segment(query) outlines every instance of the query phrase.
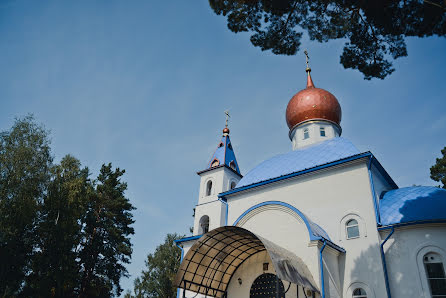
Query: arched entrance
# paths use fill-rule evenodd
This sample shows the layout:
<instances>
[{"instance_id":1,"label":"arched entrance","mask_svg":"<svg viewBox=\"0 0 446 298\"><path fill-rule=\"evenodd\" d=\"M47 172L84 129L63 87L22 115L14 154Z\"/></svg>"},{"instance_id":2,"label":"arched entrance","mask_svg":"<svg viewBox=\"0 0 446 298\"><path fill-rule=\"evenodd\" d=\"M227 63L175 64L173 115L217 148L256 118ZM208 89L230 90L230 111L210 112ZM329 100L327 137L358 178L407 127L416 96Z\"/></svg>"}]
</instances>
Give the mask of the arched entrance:
<instances>
[{"instance_id":1,"label":"arched entrance","mask_svg":"<svg viewBox=\"0 0 446 298\"><path fill-rule=\"evenodd\" d=\"M176 287L183 289L183 298L185 295L185 291L189 291L202 294L208 296L219 298L227 296L227 289L233 275L239 267L252 256L262 252L266 252L271 260L275 272L280 279L297 285L318 293L320 292L308 268L302 260L291 252L243 228L232 226L224 226L213 230L205 234L193 244L184 257L177 273L174 283Z\"/></svg>"},{"instance_id":2,"label":"arched entrance","mask_svg":"<svg viewBox=\"0 0 446 298\"><path fill-rule=\"evenodd\" d=\"M250 298L268 298L275 297L285 298L284 287L282 282L275 274L269 273L264 273L257 277L253 283L250 290ZM277 296L277 291L278 290L278 295Z\"/></svg>"}]
</instances>

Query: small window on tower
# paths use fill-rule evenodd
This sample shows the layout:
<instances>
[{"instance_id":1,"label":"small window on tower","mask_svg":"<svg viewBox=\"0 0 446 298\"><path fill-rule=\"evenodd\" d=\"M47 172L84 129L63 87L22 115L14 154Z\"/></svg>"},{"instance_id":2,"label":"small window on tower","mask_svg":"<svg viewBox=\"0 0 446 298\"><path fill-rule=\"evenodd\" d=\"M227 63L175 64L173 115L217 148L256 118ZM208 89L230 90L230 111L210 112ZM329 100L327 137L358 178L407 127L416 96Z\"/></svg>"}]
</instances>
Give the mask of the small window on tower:
<instances>
[{"instance_id":1,"label":"small window on tower","mask_svg":"<svg viewBox=\"0 0 446 298\"><path fill-rule=\"evenodd\" d=\"M231 143L229 143L228 146L229 149L233 150Z\"/></svg>"},{"instance_id":2,"label":"small window on tower","mask_svg":"<svg viewBox=\"0 0 446 298\"><path fill-rule=\"evenodd\" d=\"M304 132L303 131L304 135L303 139L308 139L309 137L309 131L307 128L303 130L305 131Z\"/></svg>"},{"instance_id":3,"label":"small window on tower","mask_svg":"<svg viewBox=\"0 0 446 298\"><path fill-rule=\"evenodd\" d=\"M220 143L218 147L223 147L224 146L223 142L220 142Z\"/></svg>"},{"instance_id":4,"label":"small window on tower","mask_svg":"<svg viewBox=\"0 0 446 298\"><path fill-rule=\"evenodd\" d=\"M206 196L210 196L212 193L212 182L211 180L207 182L206 189Z\"/></svg>"},{"instance_id":5,"label":"small window on tower","mask_svg":"<svg viewBox=\"0 0 446 298\"><path fill-rule=\"evenodd\" d=\"M347 239L350 239L357 238L360 236L359 229L359 225L357 220L353 219L350 219L346 224L346 229Z\"/></svg>"},{"instance_id":6,"label":"small window on tower","mask_svg":"<svg viewBox=\"0 0 446 298\"><path fill-rule=\"evenodd\" d=\"M231 161L229 165L231 166L229 167L235 171L236 171L236 166L234 161Z\"/></svg>"},{"instance_id":7,"label":"small window on tower","mask_svg":"<svg viewBox=\"0 0 446 298\"><path fill-rule=\"evenodd\" d=\"M230 185L230 189L234 189L236 186L236 182L234 181L232 181Z\"/></svg>"},{"instance_id":8,"label":"small window on tower","mask_svg":"<svg viewBox=\"0 0 446 298\"><path fill-rule=\"evenodd\" d=\"M320 127L320 136L325 137L326 136L325 129L324 127Z\"/></svg>"},{"instance_id":9,"label":"small window on tower","mask_svg":"<svg viewBox=\"0 0 446 298\"><path fill-rule=\"evenodd\" d=\"M204 234L208 232L209 230L209 217L206 215L205 215L200 219L199 226L199 234Z\"/></svg>"}]
</instances>

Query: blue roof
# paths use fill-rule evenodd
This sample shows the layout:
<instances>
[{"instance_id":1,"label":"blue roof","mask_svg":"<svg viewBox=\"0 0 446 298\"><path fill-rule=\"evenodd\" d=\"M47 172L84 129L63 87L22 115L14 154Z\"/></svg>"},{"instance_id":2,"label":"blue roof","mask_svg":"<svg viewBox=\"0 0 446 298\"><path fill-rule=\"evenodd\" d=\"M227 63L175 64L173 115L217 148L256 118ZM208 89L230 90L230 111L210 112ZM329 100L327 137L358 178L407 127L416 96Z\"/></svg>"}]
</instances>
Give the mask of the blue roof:
<instances>
[{"instance_id":1,"label":"blue roof","mask_svg":"<svg viewBox=\"0 0 446 298\"><path fill-rule=\"evenodd\" d=\"M232 146L229 135L223 135L221 140L217 148L205 169L209 169L217 166L221 166L225 165L234 170L241 175L237 161Z\"/></svg>"},{"instance_id":2,"label":"blue roof","mask_svg":"<svg viewBox=\"0 0 446 298\"><path fill-rule=\"evenodd\" d=\"M263 162L250 171L241 179L237 185L237 188L257 183L285 175L311 168L320 165L328 163L359 154L359 151L351 142L344 138L340 137L338 137L301 149L289 152L285 154L278 155Z\"/></svg>"},{"instance_id":3,"label":"blue roof","mask_svg":"<svg viewBox=\"0 0 446 298\"><path fill-rule=\"evenodd\" d=\"M379 208L382 225L390 225L397 224L420 221L425 221L446 220L446 190L440 188L428 186L415 186L413 187L406 187L385 192L381 196Z\"/></svg>"}]
</instances>

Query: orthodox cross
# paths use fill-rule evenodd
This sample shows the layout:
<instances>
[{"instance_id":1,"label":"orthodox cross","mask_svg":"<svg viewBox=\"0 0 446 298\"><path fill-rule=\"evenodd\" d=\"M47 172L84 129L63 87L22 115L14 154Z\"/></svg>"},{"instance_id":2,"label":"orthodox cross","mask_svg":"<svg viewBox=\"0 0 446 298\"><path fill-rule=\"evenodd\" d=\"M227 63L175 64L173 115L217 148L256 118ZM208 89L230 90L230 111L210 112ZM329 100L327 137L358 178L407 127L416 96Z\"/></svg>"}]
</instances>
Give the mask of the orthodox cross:
<instances>
[{"instance_id":1,"label":"orthodox cross","mask_svg":"<svg viewBox=\"0 0 446 298\"><path fill-rule=\"evenodd\" d=\"M307 67L306 66L307 71L310 70L309 63L309 56L307 50L304 50L304 53L306 57L306 65Z\"/></svg>"},{"instance_id":2,"label":"orthodox cross","mask_svg":"<svg viewBox=\"0 0 446 298\"><path fill-rule=\"evenodd\" d=\"M230 116L229 114L229 110L227 110L224 112L226 116L225 128L226 127L227 129L228 125L228 120Z\"/></svg>"}]
</instances>

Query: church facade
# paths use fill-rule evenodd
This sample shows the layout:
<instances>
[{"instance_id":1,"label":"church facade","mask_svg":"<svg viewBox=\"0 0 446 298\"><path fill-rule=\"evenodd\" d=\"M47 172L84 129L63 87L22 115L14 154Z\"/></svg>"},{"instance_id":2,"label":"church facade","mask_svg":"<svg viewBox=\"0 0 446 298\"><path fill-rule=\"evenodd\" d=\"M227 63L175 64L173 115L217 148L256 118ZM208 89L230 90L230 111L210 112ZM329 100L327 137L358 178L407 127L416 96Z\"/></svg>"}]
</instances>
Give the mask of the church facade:
<instances>
[{"instance_id":1,"label":"church facade","mask_svg":"<svg viewBox=\"0 0 446 298\"><path fill-rule=\"evenodd\" d=\"M179 297L351 297L359 298L406 297L446 297L446 190L434 187L420 186L399 188L380 163L371 152L361 152L348 140L341 136L341 106L333 94L315 86L310 75L311 70L307 66L307 86L292 97L285 112L293 150L262 162L242 177L229 135L227 124L216 150L205 169L199 172L200 180L199 198L195 210L193 236L182 239L175 243L182 249L182 259L175 281Z\"/></svg>"}]
</instances>

